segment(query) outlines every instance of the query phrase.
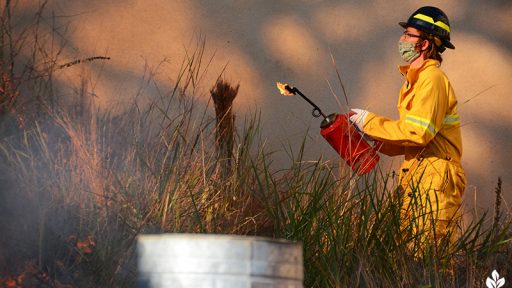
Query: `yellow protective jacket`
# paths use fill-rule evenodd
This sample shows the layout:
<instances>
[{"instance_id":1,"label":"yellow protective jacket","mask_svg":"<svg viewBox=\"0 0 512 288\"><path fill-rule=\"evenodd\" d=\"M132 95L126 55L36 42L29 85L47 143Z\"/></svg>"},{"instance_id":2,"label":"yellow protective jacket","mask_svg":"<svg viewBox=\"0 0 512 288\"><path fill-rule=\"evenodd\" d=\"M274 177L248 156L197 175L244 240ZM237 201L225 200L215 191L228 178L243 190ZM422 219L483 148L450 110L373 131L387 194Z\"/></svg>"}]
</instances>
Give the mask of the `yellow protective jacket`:
<instances>
[{"instance_id":1,"label":"yellow protective jacket","mask_svg":"<svg viewBox=\"0 0 512 288\"><path fill-rule=\"evenodd\" d=\"M400 67L400 72L405 78L398 100L399 120L394 120L369 112L364 124L364 132L376 140L382 142L381 152L388 155L404 155L405 160L401 168L401 185L404 191L411 197L411 192L425 190L421 197L424 202L428 194L432 209L436 214L436 219L449 220L455 217L460 207L462 195L466 184L464 172L460 164L462 145L460 126L460 121L457 109L457 101L451 85L443 71L439 68L440 64L437 60L428 59L418 69L412 69L409 65ZM419 182L421 189L417 188Z\"/></svg>"}]
</instances>

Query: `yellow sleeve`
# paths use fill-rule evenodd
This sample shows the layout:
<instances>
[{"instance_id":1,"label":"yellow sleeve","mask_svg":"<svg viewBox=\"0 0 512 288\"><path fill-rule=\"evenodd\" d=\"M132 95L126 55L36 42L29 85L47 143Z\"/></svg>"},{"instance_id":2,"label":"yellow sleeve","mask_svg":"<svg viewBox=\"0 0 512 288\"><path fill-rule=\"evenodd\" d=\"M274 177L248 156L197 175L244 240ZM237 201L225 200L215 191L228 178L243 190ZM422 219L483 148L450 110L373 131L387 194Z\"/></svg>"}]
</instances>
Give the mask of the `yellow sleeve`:
<instances>
[{"instance_id":1,"label":"yellow sleeve","mask_svg":"<svg viewBox=\"0 0 512 288\"><path fill-rule=\"evenodd\" d=\"M402 146L426 146L429 141L433 138L442 126L445 114L447 110L448 106L447 80L441 73L429 73L428 77L420 78L416 84L415 94L409 109L405 115L398 120L393 120L379 116L370 112L366 118L364 125L364 132L373 138L386 144Z\"/></svg>"}]
</instances>

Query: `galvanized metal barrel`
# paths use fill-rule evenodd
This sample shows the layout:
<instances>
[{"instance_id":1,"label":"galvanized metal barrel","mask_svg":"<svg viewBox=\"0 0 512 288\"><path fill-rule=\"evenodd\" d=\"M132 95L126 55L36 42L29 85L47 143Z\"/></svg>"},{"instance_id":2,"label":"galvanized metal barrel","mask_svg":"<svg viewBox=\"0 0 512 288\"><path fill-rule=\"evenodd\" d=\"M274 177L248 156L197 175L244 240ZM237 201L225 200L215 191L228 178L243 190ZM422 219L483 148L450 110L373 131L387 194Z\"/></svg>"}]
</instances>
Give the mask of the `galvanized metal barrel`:
<instances>
[{"instance_id":1,"label":"galvanized metal barrel","mask_svg":"<svg viewBox=\"0 0 512 288\"><path fill-rule=\"evenodd\" d=\"M166 287L181 288L235 288L303 288L303 263L302 244L294 242L258 237L250 237L227 235L203 234L159 234L157 235L142 235L137 238L138 287L162 288Z\"/></svg>"}]
</instances>

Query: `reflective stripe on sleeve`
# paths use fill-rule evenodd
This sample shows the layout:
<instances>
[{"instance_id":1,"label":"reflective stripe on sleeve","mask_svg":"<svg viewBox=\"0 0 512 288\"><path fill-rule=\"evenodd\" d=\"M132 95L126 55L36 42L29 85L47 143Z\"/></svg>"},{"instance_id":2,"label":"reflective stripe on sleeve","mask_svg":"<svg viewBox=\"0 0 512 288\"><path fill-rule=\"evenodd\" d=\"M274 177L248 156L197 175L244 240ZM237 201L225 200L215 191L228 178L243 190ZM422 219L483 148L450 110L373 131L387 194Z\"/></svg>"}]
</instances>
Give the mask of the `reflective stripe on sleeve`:
<instances>
[{"instance_id":1,"label":"reflective stripe on sleeve","mask_svg":"<svg viewBox=\"0 0 512 288\"><path fill-rule=\"evenodd\" d=\"M411 115L407 115L405 119L405 122L412 125L419 127L424 129L431 134L434 135L436 134L437 130L433 124L427 119L416 116Z\"/></svg>"},{"instance_id":2,"label":"reflective stripe on sleeve","mask_svg":"<svg viewBox=\"0 0 512 288\"><path fill-rule=\"evenodd\" d=\"M452 114L450 115L446 115L444 119L443 123L447 125L456 125L460 124L460 119L459 114Z\"/></svg>"}]
</instances>

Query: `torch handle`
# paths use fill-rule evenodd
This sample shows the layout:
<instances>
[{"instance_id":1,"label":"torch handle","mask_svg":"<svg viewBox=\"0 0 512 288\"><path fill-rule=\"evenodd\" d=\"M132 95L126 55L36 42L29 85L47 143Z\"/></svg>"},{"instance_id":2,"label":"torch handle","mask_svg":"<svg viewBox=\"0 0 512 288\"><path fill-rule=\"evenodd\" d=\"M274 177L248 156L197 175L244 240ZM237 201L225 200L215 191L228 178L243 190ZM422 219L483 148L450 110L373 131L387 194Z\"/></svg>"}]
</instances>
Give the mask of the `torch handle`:
<instances>
[{"instance_id":1,"label":"torch handle","mask_svg":"<svg viewBox=\"0 0 512 288\"><path fill-rule=\"evenodd\" d=\"M294 87L291 87L287 85L286 89L292 93L294 94L297 93L305 100L311 105L314 107L312 113L314 117L319 117L320 115L324 117L324 119L328 117L321 111L321 110L317 105L304 95L301 91ZM320 114L315 114L318 113Z\"/></svg>"}]
</instances>

